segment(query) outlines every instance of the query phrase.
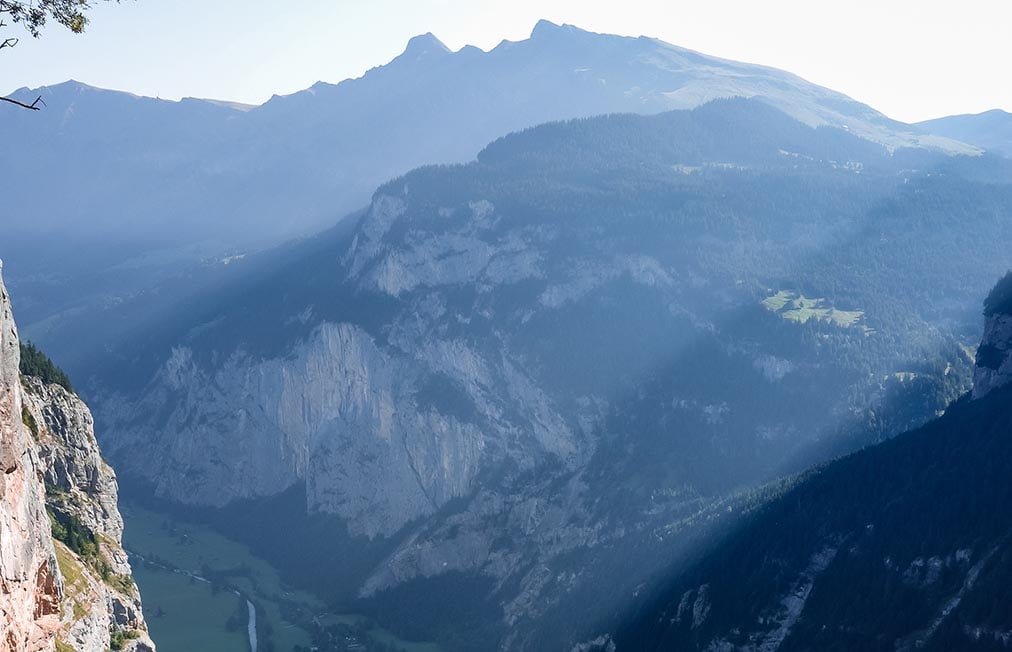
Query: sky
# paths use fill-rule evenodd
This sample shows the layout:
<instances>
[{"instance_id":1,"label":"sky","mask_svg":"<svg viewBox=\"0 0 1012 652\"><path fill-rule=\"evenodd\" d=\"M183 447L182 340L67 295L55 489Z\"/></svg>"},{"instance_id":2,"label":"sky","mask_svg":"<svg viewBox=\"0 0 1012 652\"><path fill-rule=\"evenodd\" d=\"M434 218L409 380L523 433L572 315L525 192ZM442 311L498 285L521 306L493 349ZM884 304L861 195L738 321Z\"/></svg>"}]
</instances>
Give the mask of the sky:
<instances>
[{"instance_id":1,"label":"sky","mask_svg":"<svg viewBox=\"0 0 1012 652\"><path fill-rule=\"evenodd\" d=\"M870 104L895 119L911 122L949 114L975 113L998 107L1012 112L1012 89L1007 68L1012 59L1012 0L665 0L285 0L123 0L119 3L96 0L87 33L77 36L54 24L39 39L23 38L16 48L0 52L0 91L58 83L71 78L96 86L167 99L202 97L260 104L274 94L292 93L320 81L335 82L358 75L399 55L410 37L431 31L454 51L467 43L488 50L504 39L526 39L539 17L595 31L635 36L648 35L711 55L781 68Z\"/></svg>"}]
</instances>

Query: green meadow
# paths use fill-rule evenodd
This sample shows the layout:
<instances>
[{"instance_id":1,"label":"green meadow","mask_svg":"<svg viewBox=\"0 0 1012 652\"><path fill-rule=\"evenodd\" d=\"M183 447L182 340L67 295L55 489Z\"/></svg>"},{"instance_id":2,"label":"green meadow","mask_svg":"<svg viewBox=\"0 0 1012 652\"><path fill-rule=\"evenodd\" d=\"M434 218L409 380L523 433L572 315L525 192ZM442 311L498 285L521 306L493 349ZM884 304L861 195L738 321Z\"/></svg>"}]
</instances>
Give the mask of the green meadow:
<instances>
[{"instance_id":1,"label":"green meadow","mask_svg":"<svg viewBox=\"0 0 1012 652\"><path fill-rule=\"evenodd\" d=\"M145 614L154 639L161 652L180 652L248 650L245 613L240 614L240 626L232 633L225 629L229 619L236 611L239 601L232 591L237 590L256 605L261 649L291 650L298 646L309 648L312 642L309 632L303 625L325 609L313 595L286 588L276 570L268 563L252 554L248 548L215 532L208 527L127 503L122 508L126 525L124 536L125 547L135 557L136 579L142 593ZM214 584L197 581L168 569L178 569L210 579ZM137 557L149 560L147 564L136 561Z\"/></svg>"},{"instance_id":2,"label":"green meadow","mask_svg":"<svg viewBox=\"0 0 1012 652\"><path fill-rule=\"evenodd\" d=\"M812 319L837 325L845 328L856 326L865 314L861 310L849 311L839 310L832 306L824 298L809 298L797 293L782 290L762 301L763 307L786 320L804 323Z\"/></svg>"},{"instance_id":3,"label":"green meadow","mask_svg":"<svg viewBox=\"0 0 1012 652\"><path fill-rule=\"evenodd\" d=\"M124 543L131 556L135 579L141 592L145 614L152 637L161 652L249 652L245 598L253 602L257 611L258 648L260 652L290 652L295 649L310 649L314 644L311 633L315 623L321 626L353 629L366 633L368 649L370 641L381 649L391 649L403 652L442 652L436 644L404 641L361 615L327 613L326 606L313 595L286 586L274 567L252 553L248 547L222 535L207 526L124 501L120 506L125 522Z\"/></svg>"}]
</instances>

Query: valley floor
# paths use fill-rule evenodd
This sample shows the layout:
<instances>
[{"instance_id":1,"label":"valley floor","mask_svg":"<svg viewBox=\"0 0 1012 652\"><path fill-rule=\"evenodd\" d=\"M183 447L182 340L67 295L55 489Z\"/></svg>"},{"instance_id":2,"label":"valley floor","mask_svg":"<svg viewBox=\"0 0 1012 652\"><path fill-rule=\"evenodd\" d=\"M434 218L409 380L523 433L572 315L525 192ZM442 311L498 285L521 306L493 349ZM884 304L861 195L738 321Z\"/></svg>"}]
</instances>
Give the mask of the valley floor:
<instances>
[{"instance_id":1,"label":"valley floor","mask_svg":"<svg viewBox=\"0 0 1012 652\"><path fill-rule=\"evenodd\" d=\"M124 541L135 569L135 578L145 598L144 607L153 638L162 652L247 652L253 644L247 630L250 620L247 600L255 606L257 652L285 652L305 650L369 650L397 652L441 652L437 645L404 641L359 614L329 614L325 604L311 594L286 587L275 567L252 553L247 546L219 534L207 525L124 501L122 509L126 525Z\"/></svg>"}]
</instances>

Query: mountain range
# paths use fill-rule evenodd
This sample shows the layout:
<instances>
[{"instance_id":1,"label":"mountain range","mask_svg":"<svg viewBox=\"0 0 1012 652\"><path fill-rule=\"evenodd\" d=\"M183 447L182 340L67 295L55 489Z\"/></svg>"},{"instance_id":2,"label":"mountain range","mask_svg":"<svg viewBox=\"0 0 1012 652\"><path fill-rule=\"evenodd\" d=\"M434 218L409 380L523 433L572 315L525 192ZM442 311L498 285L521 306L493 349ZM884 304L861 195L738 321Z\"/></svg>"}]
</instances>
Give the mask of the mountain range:
<instances>
[{"instance_id":1,"label":"mountain range","mask_svg":"<svg viewBox=\"0 0 1012 652\"><path fill-rule=\"evenodd\" d=\"M975 148L891 120L867 106L783 71L710 57L651 39L603 35L541 21L526 41L504 42L487 53L471 46L452 53L431 34L413 38L402 55L354 80L325 84L254 107L194 99L173 102L99 89L76 82L14 92L14 98L45 99L46 112L6 112L0 134L13 156L0 161L0 173L5 179L5 236L11 289L22 296L22 328L74 371L80 354L79 325L107 308L152 292L174 293L186 282L172 283L194 268L221 266L241 255L325 228L366 204L376 186L421 165L467 162L488 142L507 133L550 121L622 112L649 114L697 106L711 99L736 96L760 99L810 126L835 126L888 147L924 146L965 153ZM105 341L83 349L102 350Z\"/></svg>"},{"instance_id":2,"label":"mountain range","mask_svg":"<svg viewBox=\"0 0 1012 652\"><path fill-rule=\"evenodd\" d=\"M919 127L930 133L956 139L1004 156L1012 156L1012 114L996 109L981 114L950 116L919 123Z\"/></svg>"},{"instance_id":3,"label":"mountain range","mask_svg":"<svg viewBox=\"0 0 1012 652\"><path fill-rule=\"evenodd\" d=\"M948 564L952 575L880 641L853 627L862 612L828 615L816 609L816 580L862 532L841 506L848 477L880 497L900 490L874 460L902 457L921 479L953 436L897 434L947 432L1007 394L959 399L977 384L1002 385L1001 337L980 341L979 302L1009 265L1012 163L995 144L999 129L981 121L959 141L945 124L903 125L854 100L777 70L717 59L650 39L600 35L542 21L526 41L451 52L430 34L413 39L402 56L358 79L322 85L254 107L206 100L167 102L70 83L17 95L43 94L49 111L16 115L0 129L20 160L0 163L11 182L3 243L11 286L29 316L28 332L66 366L93 408L102 449L133 498L202 520L242 541L338 613L365 613L407 640L432 641L444 650L638 649L678 645L694 650L828 646L822 623L872 646L900 641L902 626L938 609L985 556L940 540L934 549L894 556L903 571ZM734 568L756 561L747 593L736 592ZM1002 620L975 616L965 622L998 633ZM871 576L871 556L838 577ZM764 551L781 557L778 575L759 563ZM872 499L851 505L862 515L885 508ZM937 497L937 487L911 494L920 506ZM40 192L46 179L59 179L59 192ZM884 529L882 551L899 535Z\"/></svg>"}]
</instances>

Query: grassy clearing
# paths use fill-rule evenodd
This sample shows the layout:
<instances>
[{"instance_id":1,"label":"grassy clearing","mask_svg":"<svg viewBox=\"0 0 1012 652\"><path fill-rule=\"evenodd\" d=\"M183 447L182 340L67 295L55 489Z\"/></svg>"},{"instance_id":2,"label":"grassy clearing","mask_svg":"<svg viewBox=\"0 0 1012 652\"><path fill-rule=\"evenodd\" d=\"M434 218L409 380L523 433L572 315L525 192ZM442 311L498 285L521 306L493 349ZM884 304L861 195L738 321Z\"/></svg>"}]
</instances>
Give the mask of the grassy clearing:
<instances>
[{"instance_id":1,"label":"grassy clearing","mask_svg":"<svg viewBox=\"0 0 1012 652\"><path fill-rule=\"evenodd\" d=\"M35 442L39 440L39 427L27 405L28 404L23 404L22 409L22 419L23 423L29 430Z\"/></svg>"},{"instance_id":2,"label":"grassy clearing","mask_svg":"<svg viewBox=\"0 0 1012 652\"><path fill-rule=\"evenodd\" d=\"M784 308L794 295L793 293L782 290L762 301L762 305L772 312L778 313Z\"/></svg>"},{"instance_id":3,"label":"grassy clearing","mask_svg":"<svg viewBox=\"0 0 1012 652\"><path fill-rule=\"evenodd\" d=\"M87 591L89 583L85 575L86 571L71 551L61 542L54 539L54 548L59 569L65 583L65 604L68 599L74 619L79 620L86 615L86 610L80 598L81 593Z\"/></svg>"},{"instance_id":4,"label":"grassy clearing","mask_svg":"<svg viewBox=\"0 0 1012 652\"><path fill-rule=\"evenodd\" d=\"M86 588L87 582L84 576L85 572L83 568L68 548L60 542L54 540L54 547L58 565L68 591L72 589L73 591L78 592Z\"/></svg>"},{"instance_id":5,"label":"grassy clearing","mask_svg":"<svg viewBox=\"0 0 1012 652\"><path fill-rule=\"evenodd\" d=\"M824 298L811 298L789 291L782 290L763 300L762 303L765 308L786 320L805 323L812 319L833 324L845 328L857 326L864 315L864 311L849 311L839 310L828 304Z\"/></svg>"}]
</instances>

